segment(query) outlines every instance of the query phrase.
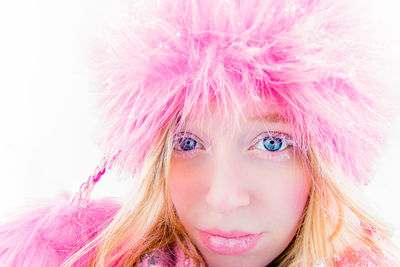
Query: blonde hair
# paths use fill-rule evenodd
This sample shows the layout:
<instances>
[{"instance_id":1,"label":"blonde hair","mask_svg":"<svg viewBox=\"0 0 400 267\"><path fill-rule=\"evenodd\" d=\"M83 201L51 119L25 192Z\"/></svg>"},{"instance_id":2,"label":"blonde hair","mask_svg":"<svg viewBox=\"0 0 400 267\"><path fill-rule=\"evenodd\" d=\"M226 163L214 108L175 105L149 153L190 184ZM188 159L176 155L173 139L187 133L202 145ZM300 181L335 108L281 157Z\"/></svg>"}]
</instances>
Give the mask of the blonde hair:
<instances>
[{"instance_id":1,"label":"blonde hair","mask_svg":"<svg viewBox=\"0 0 400 267\"><path fill-rule=\"evenodd\" d=\"M141 256L155 249L177 242L187 254L195 260L197 264L204 263L195 248L177 217L168 192L168 173L172 149L172 137L171 127L162 132L158 140L148 152L140 176L137 178L141 181L135 191L138 194L133 194L116 215L114 219L106 229L91 242L85 246L66 261L62 266L70 266L86 254L96 247L96 252L88 264L90 266L107 266L112 265L127 266L131 266L139 261ZM185 240L188 241L189 247L194 253L190 251L183 245Z\"/></svg>"},{"instance_id":2,"label":"blonde hair","mask_svg":"<svg viewBox=\"0 0 400 267\"><path fill-rule=\"evenodd\" d=\"M350 179L333 167L314 150L310 149L306 160L310 168L313 182L307 205L305 209L303 219L293 243L282 255L278 266L316 266L323 263L323 266L336 266L341 261L351 266L363 262L362 256L369 255L377 266L392 266L395 262L389 259L398 248L391 241L391 236L384 223L370 214L361 204L365 205L360 188L353 184ZM360 255L360 251L365 254Z\"/></svg>"},{"instance_id":3,"label":"blonde hair","mask_svg":"<svg viewBox=\"0 0 400 267\"><path fill-rule=\"evenodd\" d=\"M358 189L345 179L339 180L337 170L311 148L304 161L312 177L312 184L308 200L296 234L291 243L281 255L274 260L278 266L313 266L323 262L324 266L335 266L335 262L346 256L346 261L354 264L358 262L357 253L358 249L362 249L374 258L380 266L384 266L388 256L397 248L391 243L389 233L384 224L372 216L360 205L360 201L356 198L352 197ZM132 266L140 261L141 257L155 249L170 245L176 242L186 255L192 258L196 264L206 266L204 259L191 241L175 212L169 192L169 173L170 163L173 146L173 125L166 126L148 153L140 177L140 183L135 192L124 205L107 228L90 243L85 246L66 261L62 266L71 266L84 255L96 248L88 266ZM383 240L386 242L384 247Z\"/></svg>"}]
</instances>

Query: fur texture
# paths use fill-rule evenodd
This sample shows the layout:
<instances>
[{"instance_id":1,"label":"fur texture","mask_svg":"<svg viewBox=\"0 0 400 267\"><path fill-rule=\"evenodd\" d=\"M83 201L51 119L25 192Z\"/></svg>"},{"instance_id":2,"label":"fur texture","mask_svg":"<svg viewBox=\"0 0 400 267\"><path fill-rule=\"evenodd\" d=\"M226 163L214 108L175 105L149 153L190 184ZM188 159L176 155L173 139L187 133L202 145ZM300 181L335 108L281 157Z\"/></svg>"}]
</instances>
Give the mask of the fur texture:
<instances>
[{"instance_id":1,"label":"fur texture","mask_svg":"<svg viewBox=\"0 0 400 267\"><path fill-rule=\"evenodd\" d=\"M194 114L208 115L211 102L216 102L227 115L226 125L234 127L235 119L242 115L241 103L251 103L260 109L262 102L272 102L285 120L290 123L295 141L301 152L306 153L312 147L323 159L358 182L365 182L369 180L372 161L384 141L384 134L387 126L388 104L384 86L379 80L379 65L374 53L377 49L365 21L359 15L366 11L368 1L323 0L266 0L181 0L171 1L148 0L144 1L129 1L130 6L120 28L113 28L103 40L97 41L93 56L93 68L97 70L105 122L104 146L108 154L113 155L120 152L115 165L131 174L138 171L152 142L163 128L175 118L180 117L178 128Z\"/></svg>"},{"instance_id":2,"label":"fur texture","mask_svg":"<svg viewBox=\"0 0 400 267\"><path fill-rule=\"evenodd\" d=\"M113 217L120 207L118 203L108 199L104 199L90 202L84 209L82 206L72 205L66 201L51 205L35 209L16 220L0 226L0 266L6 266L18 267L27 266L60 266L65 259L90 241L103 229L109 224ZM75 266L83 266L88 259L88 257L81 259Z\"/></svg>"}]
</instances>

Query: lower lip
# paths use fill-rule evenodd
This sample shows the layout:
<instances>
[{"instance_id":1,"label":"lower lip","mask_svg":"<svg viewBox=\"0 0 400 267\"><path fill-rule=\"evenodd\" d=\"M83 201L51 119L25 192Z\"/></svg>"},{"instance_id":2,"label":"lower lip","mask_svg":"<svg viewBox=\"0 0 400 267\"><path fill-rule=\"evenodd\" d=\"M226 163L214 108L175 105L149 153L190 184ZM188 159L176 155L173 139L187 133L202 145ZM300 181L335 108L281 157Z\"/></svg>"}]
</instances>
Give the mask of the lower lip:
<instances>
[{"instance_id":1,"label":"lower lip","mask_svg":"<svg viewBox=\"0 0 400 267\"><path fill-rule=\"evenodd\" d=\"M258 234L254 234L243 236L231 238L224 237L207 233L201 231L201 239L205 246L209 249L215 253L225 255L237 255L242 254L250 250L255 247L262 234L262 233Z\"/></svg>"}]
</instances>

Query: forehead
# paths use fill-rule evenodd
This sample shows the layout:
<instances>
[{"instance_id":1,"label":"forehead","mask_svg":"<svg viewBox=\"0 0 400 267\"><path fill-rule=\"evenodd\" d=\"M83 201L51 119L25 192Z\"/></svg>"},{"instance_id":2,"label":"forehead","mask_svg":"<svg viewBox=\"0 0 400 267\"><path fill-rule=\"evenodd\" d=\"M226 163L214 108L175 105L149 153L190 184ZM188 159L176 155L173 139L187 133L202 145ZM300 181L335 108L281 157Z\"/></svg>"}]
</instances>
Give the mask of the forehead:
<instances>
[{"instance_id":1,"label":"forehead","mask_svg":"<svg viewBox=\"0 0 400 267\"><path fill-rule=\"evenodd\" d=\"M272 102L263 101L258 102L236 103L236 105L224 105L213 101L209 103L206 111L203 106L194 106L189 117L195 120L199 120L213 116L218 116L223 117L227 119L238 116L244 119L260 119L264 117L266 119L279 119L284 120L283 116L280 114L278 106ZM270 116L274 114L279 116Z\"/></svg>"},{"instance_id":2,"label":"forehead","mask_svg":"<svg viewBox=\"0 0 400 267\"><path fill-rule=\"evenodd\" d=\"M283 114L279 110L275 104L268 102L245 104L241 104L235 107L224 107L214 102L209 105L207 111L194 108L192 111L182 123L182 128L194 127L203 129L208 128L213 128L226 129L232 132L235 131L241 131L243 126L258 125L265 125L265 129L272 125L278 126L279 125L287 130L289 125Z\"/></svg>"}]
</instances>

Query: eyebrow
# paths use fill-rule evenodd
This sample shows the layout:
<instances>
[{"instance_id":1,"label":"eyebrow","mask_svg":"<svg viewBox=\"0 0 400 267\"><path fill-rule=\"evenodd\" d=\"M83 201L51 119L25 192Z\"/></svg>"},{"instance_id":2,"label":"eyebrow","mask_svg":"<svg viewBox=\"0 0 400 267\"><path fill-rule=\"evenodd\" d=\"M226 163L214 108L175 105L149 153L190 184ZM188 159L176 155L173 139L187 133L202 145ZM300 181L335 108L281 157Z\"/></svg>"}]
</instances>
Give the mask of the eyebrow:
<instances>
[{"instance_id":1,"label":"eyebrow","mask_svg":"<svg viewBox=\"0 0 400 267\"><path fill-rule=\"evenodd\" d=\"M248 119L251 121L256 121L258 120L265 121L273 123L277 123L281 122L283 123L286 121L283 116L279 113L266 113L268 114L263 114L259 116L255 116Z\"/></svg>"}]
</instances>

